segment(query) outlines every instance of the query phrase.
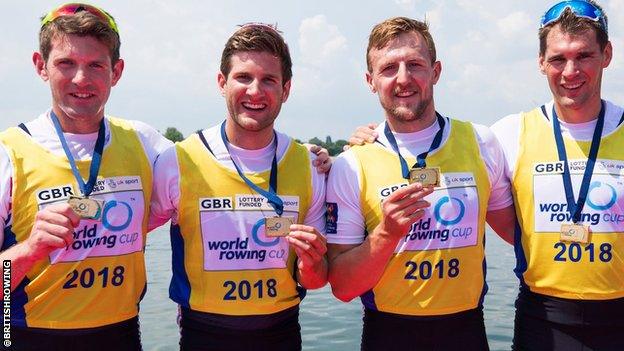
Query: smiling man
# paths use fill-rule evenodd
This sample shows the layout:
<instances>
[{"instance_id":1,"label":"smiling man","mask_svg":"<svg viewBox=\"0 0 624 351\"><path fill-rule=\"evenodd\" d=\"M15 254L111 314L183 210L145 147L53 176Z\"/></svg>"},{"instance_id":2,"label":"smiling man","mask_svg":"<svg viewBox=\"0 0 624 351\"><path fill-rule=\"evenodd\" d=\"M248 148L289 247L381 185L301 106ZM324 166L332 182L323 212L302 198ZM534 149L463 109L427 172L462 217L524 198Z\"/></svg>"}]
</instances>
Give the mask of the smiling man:
<instances>
[{"instance_id":1,"label":"smiling man","mask_svg":"<svg viewBox=\"0 0 624 351\"><path fill-rule=\"evenodd\" d=\"M516 303L516 315L513 349L519 350L624 350L624 259L624 211L624 189L621 170L624 166L624 151L623 108L601 98L602 74L612 60L612 45L608 37L608 20L603 10L595 1L561 1L543 14L539 34L539 68L546 78L554 99L529 112L508 116L492 126L504 149L508 165L507 177L511 179L519 225L515 240L517 260L516 273L520 280L520 290Z\"/></svg>"},{"instance_id":2,"label":"smiling man","mask_svg":"<svg viewBox=\"0 0 624 351\"><path fill-rule=\"evenodd\" d=\"M34 120L0 133L0 224L3 228L1 259L12 261L11 328L12 350L141 350L138 317L138 305L146 285L146 279L143 254L147 229L153 164L158 153L171 144L156 131L143 123L110 117L103 113L112 88L121 78L125 62L120 57L119 31L113 18L100 8L83 4L64 4L42 18L39 40L40 50L32 55L36 73L51 87L52 107Z\"/></svg>"},{"instance_id":3,"label":"smiling man","mask_svg":"<svg viewBox=\"0 0 624 351\"><path fill-rule=\"evenodd\" d=\"M249 24L241 27L228 40L223 51L217 82L227 106L227 115L225 121L211 128L203 130L164 152L157 161L155 172L157 183L152 204L153 213L163 223L172 217L171 236L173 252L173 276L170 287L170 298L180 305L181 350L301 350L301 338L298 320L299 304L307 289L319 288L326 284L327 269L325 240L321 233L324 227L325 176L312 168L313 155L286 135L274 130L274 122L289 95L292 75L289 49L279 32L273 27L261 24Z\"/></svg>"},{"instance_id":4,"label":"smiling man","mask_svg":"<svg viewBox=\"0 0 624 351\"><path fill-rule=\"evenodd\" d=\"M433 89L441 75L442 65L436 58L435 45L426 23L402 17L389 19L375 26L369 37L366 80L372 92L377 94L387 120L377 128L380 138L376 143L353 147L336 159L328 179L327 202L327 227L329 278L334 295L345 302L359 296L364 304L364 323L361 350L488 350L483 318L482 303L486 290L484 244L486 219L495 230L509 240L513 231L514 214L509 184L505 178L503 153L496 139L486 127L445 117L435 110Z\"/></svg>"}]
</instances>

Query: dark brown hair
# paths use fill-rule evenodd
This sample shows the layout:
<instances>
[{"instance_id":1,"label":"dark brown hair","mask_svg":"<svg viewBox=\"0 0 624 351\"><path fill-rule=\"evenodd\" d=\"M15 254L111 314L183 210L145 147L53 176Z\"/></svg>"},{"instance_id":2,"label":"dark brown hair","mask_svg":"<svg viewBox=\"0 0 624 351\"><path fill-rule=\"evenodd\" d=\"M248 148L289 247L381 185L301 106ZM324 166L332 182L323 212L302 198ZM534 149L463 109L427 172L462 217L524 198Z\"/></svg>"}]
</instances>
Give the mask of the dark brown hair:
<instances>
[{"instance_id":1,"label":"dark brown hair","mask_svg":"<svg viewBox=\"0 0 624 351\"><path fill-rule=\"evenodd\" d=\"M231 69L231 57L238 52L252 51L257 52L267 52L279 58L281 62L282 74L282 84L284 84L292 78L292 62L288 46L279 32L270 25L260 24L244 25L235 32L228 40L225 45L222 55L220 69L223 75L227 77Z\"/></svg>"}]
</instances>

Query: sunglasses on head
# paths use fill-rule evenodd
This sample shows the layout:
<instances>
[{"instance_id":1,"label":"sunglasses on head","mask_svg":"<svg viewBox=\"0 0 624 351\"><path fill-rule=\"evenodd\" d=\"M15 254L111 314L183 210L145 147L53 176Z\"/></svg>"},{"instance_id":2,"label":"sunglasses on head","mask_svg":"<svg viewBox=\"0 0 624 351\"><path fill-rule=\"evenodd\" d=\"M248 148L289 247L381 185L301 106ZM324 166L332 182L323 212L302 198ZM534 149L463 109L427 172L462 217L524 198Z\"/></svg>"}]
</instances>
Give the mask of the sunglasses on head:
<instances>
[{"instance_id":1,"label":"sunglasses on head","mask_svg":"<svg viewBox=\"0 0 624 351\"><path fill-rule=\"evenodd\" d=\"M114 20L107 12L100 8L91 5L79 3L68 3L62 5L55 9L49 12L42 20L41 25L42 27L58 18L62 16L70 16L76 14L80 12L85 11L99 18L109 25L110 28L119 34L118 28Z\"/></svg>"},{"instance_id":2,"label":"sunglasses on head","mask_svg":"<svg viewBox=\"0 0 624 351\"><path fill-rule=\"evenodd\" d=\"M603 12L594 5L584 0L567 0L558 3L550 8L541 18L541 24L540 28L543 28L551 23L557 21L568 8L578 17L586 18L599 23L600 27L604 30L605 33L608 33L607 22Z\"/></svg>"}]
</instances>

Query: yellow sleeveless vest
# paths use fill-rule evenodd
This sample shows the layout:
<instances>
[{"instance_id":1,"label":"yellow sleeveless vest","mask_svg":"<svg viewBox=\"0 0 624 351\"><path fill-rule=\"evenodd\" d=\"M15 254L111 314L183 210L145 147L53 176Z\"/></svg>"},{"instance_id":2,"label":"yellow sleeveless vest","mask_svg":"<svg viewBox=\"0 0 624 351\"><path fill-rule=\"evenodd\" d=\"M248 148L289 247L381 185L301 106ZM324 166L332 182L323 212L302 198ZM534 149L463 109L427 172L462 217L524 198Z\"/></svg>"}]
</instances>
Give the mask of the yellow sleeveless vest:
<instances>
[{"instance_id":1,"label":"yellow sleeveless vest","mask_svg":"<svg viewBox=\"0 0 624 351\"><path fill-rule=\"evenodd\" d=\"M519 150L512 183L513 192L516 203L516 211L522 232L521 245L517 251L518 257L517 273L532 292L569 299L596 300L611 299L624 297L624 239L622 235L624 219L624 188L621 174L624 167L624 130L620 128L602 139L586 202L582 211L581 219L583 223L590 226L589 244L560 242L560 227L562 223L571 223L566 200L562 177L563 167L559 161L551 122L545 120L539 108L522 115ZM564 135L575 199L577 199L581 181L591 142L575 141Z\"/></svg>"},{"instance_id":2,"label":"yellow sleeveless vest","mask_svg":"<svg viewBox=\"0 0 624 351\"><path fill-rule=\"evenodd\" d=\"M91 197L105 201L100 220L82 220L75 229L73 242L69 247L55 250L33 267L17 289L13 292L12 323L18 326L61 329L88 328L103 326L127 320L137 315L139 302L145 289L146 281L144 258L145 237L151 193L152 171L138 136L128 121L108 117L111 141L104 151L98 180ZM0 134L0 141L5 145L14 167L12 190L12 227L5 229L5 241L22 242L29 236L38 210L52 203L66 201L70 195L80 195L80 191L66 157L50 153L17 128L11 128ZM88 177L90 161L75 161L83 177Z\"/></svg>"},{"instance_id":3,"label":"yellow sleeveless vest","mask_svg":"<svg viewBox=\"0 0 624 351\"><path fill-rule=\"evenodd\" d=\"M248 187L236 172L218 163L196 134L176 145L180 177L179 222L171 230L173 254L173 276L170 288L170 297L179 304L196 311L229 315L259 315L276 313L298 304L301 298L295 275L296 256L284 238L265 237L264 218L276 216L273 209L262 196ZM310 205L312 196L309 152L301 145L291 142L285 154L278 164L278 194L284 202L284 217L293 217L295 223L302 223ZM269 171L245 175L261 188L268 189Z\"/></svg>"},{"instance_id":4,"label":"yellow sleeveless vest","mask_svg":"<svg viewBox=\"0 0 624 351\"><path fill-rule=\"evenodd\" d=\"M423 218L412 225L409 231L399 243L380 280L374 288L360 297L367 308L404 315L425 316L450 314L478 307L486 290L485 279L484 235L486 214L490 188L488 176L471 123L451 120L450 138L437 150L429 154L426 160L428 167L441 167L441 186L425 199L431 203ZM390 150L375 143L352 149L360 165L361 193L361 208L365 219L367 232L372 232L382 219L381 202L394 191L408 183L402 177L398 156ZM409 165L415 164L416 159L406 159Z\"/></svg>"}]
</instances>

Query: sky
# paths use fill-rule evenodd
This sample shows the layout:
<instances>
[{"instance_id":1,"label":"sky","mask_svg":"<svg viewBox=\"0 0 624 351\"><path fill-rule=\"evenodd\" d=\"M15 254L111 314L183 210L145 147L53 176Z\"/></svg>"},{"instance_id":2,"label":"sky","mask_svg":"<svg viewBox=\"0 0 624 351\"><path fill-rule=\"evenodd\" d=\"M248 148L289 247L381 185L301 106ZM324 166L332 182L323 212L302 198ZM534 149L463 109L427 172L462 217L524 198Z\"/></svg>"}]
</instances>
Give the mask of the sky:
<instances>
[{"instance_id":1,"label":"sky","mask_svg":"<svg viewBox=\"0 0 624 351\"><path fill-rule=\"evenodd\" d=\"M125 62L123 77L113 90L106 108L106 114L143 121L162 131L169 127L177 127L185 136L218 123L225 118L226 108L216 83L221 52L228 37L243 23L258 22L277 24L290 47L293 64L292 91L277 120L276 129L302 140L318 137L347 138L357 125L383 120L383 113L376 95L371 93L365 82L365 52L369 33L374 25L389 17L404 16L429 21L443 72L434 92L436 109L446 116L488 125L509 114L526 111L551 99L545 77L539 72L537 64L538 45L537 32L540 17L555 1L533 0L437 0L391 0L241 1L191 1L103 0L90 2L104 8L116 18L121 34L121 55ZM31 58L38 45L39 18L62 2L24 0L3 2L3 19L0 23L0 101L0 130L33 119L51 106L49 87L35 73ZM624 0L602 0L602 4L609 17L610 37L614 47L614 59L604 73L602 96L620 105L624 103Z\"/></svg>"}]
</instances>

